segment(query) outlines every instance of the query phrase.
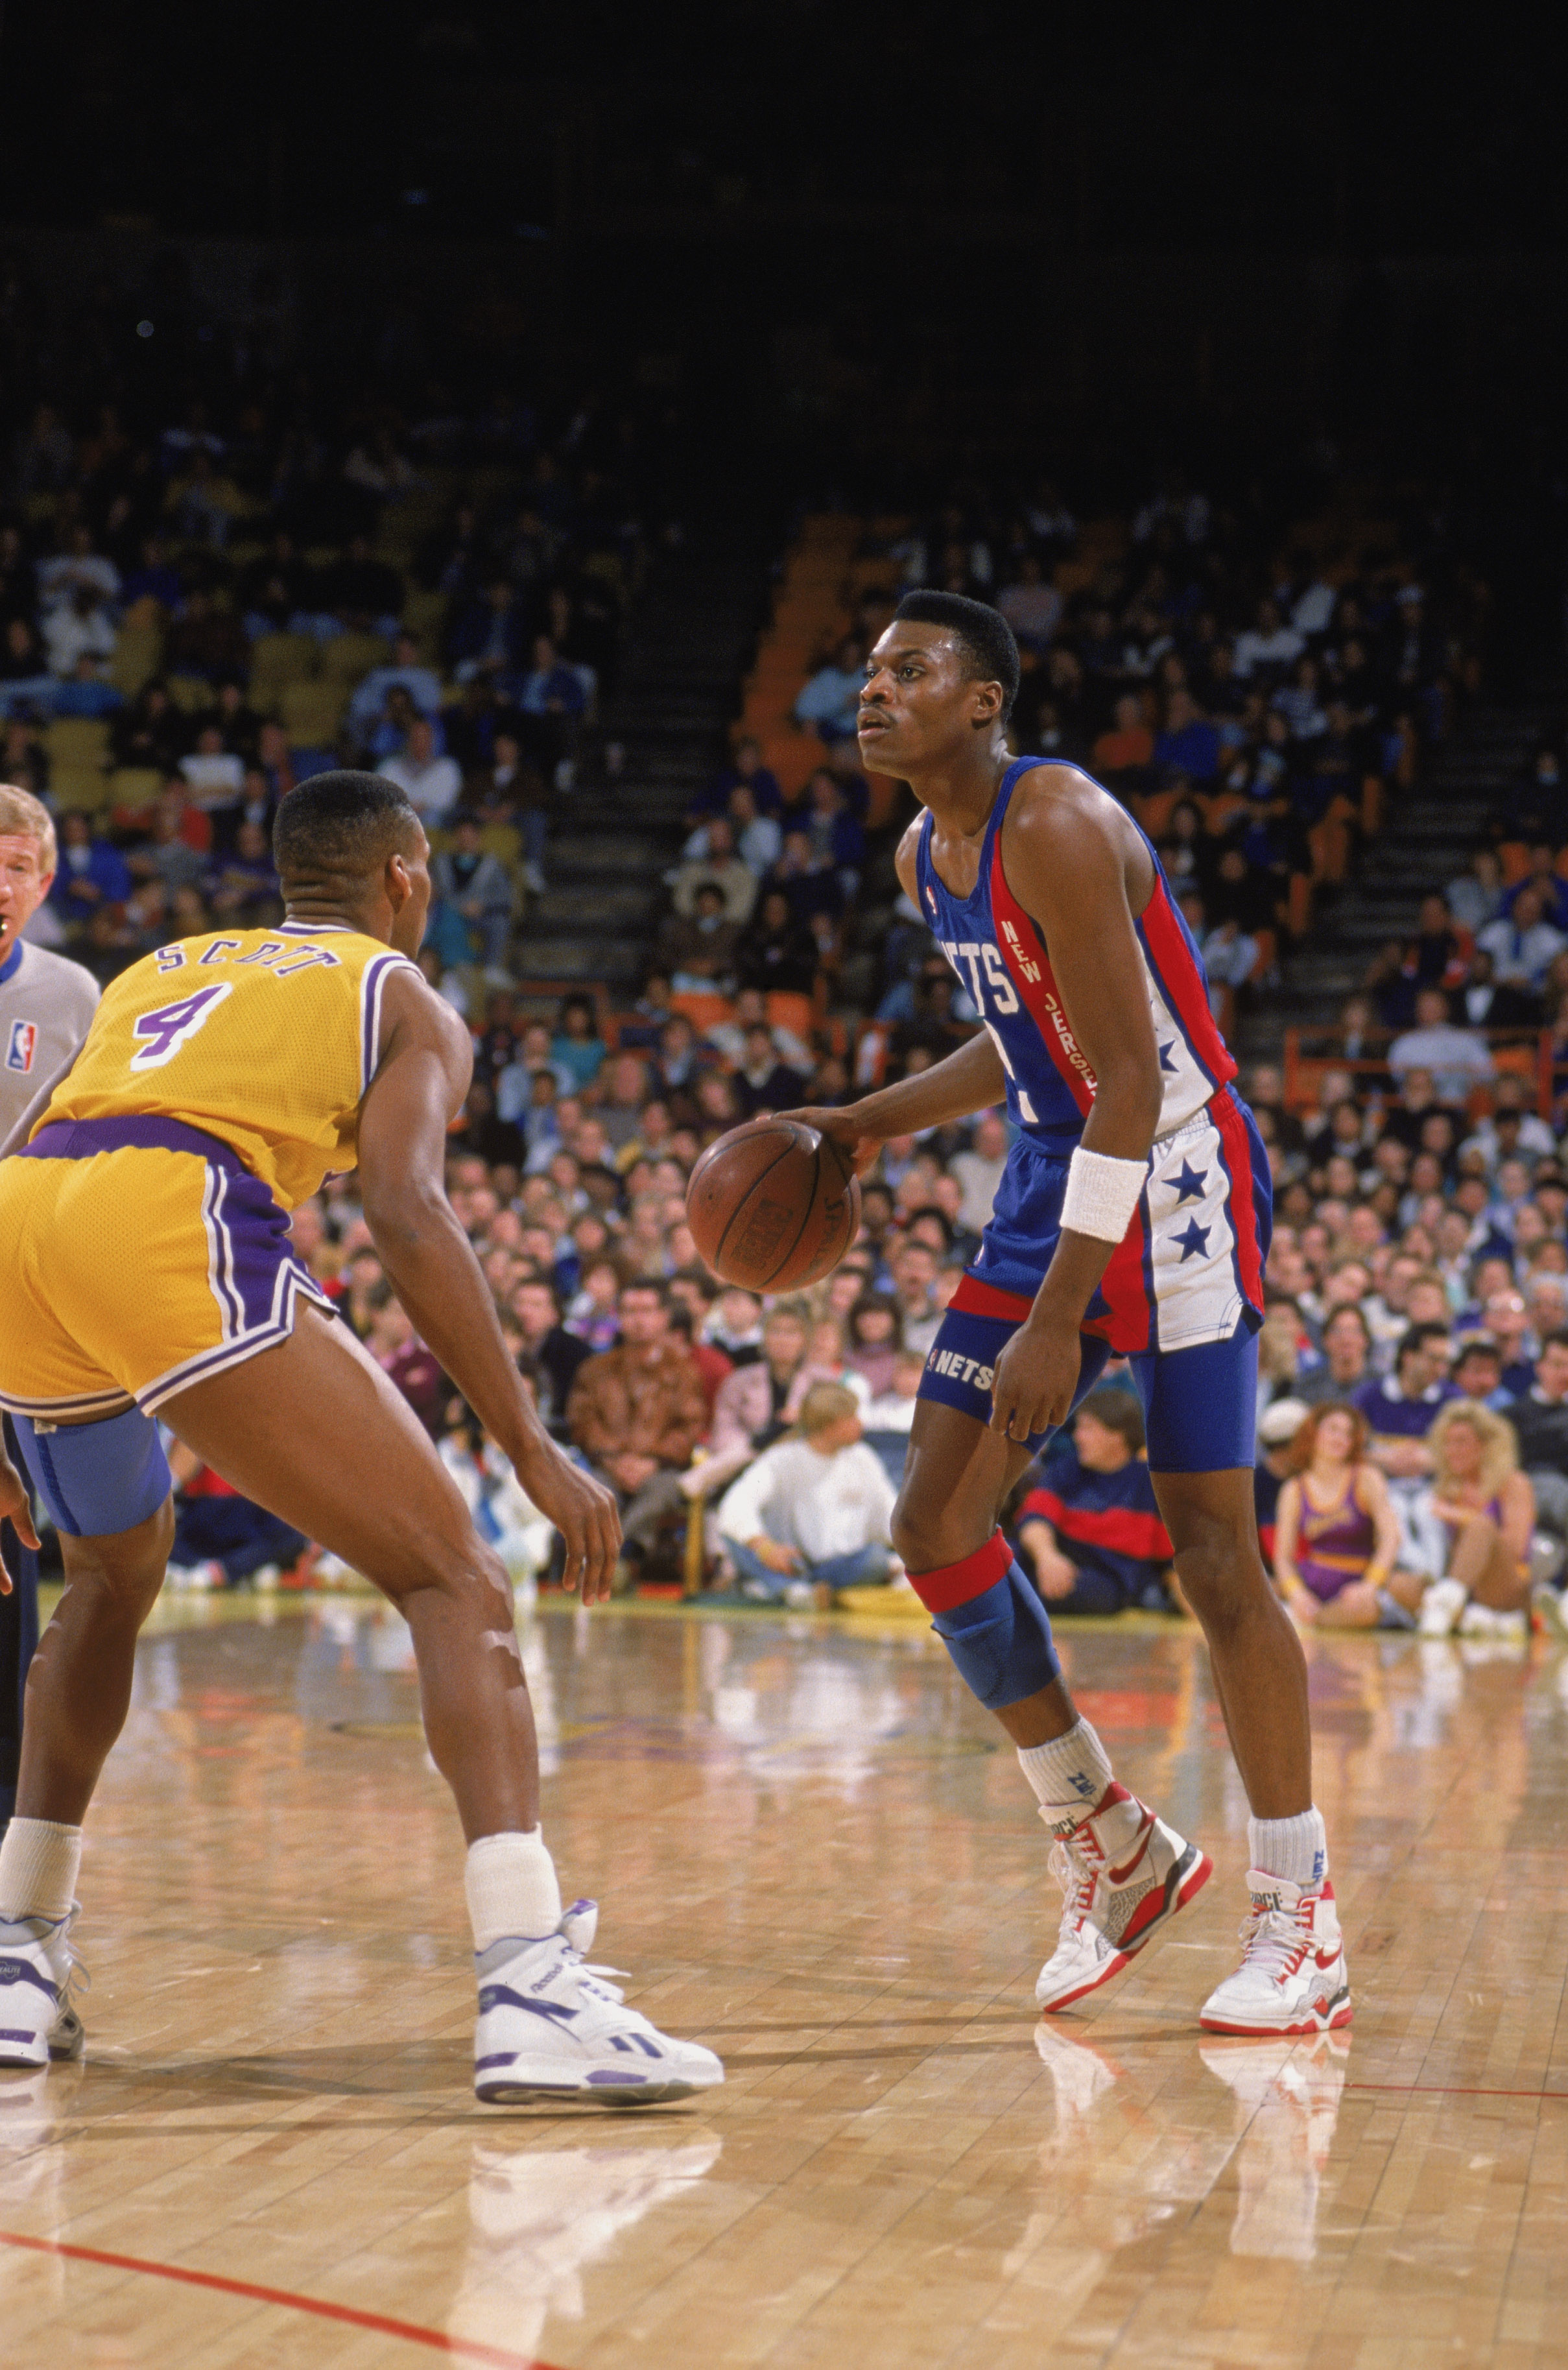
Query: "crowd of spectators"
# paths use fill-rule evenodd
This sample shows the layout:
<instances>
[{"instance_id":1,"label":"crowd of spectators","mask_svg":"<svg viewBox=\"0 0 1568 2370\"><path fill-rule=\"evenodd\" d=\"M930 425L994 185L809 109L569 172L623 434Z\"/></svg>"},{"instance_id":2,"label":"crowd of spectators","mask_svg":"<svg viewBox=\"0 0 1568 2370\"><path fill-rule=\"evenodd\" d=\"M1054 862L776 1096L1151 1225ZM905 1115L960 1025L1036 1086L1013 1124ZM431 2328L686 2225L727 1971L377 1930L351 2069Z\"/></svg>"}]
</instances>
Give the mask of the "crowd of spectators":
<instances>
[{"instance_id":1,"label":"crowd of spectators","mask_svg":"<svg viewBox=\"0 0 1568 2370\"><path fill-rule=\"evenodd\" d=\"M212 924L265 924L279 912L269 842L271 817L295 783L335 764L378 767L403 785L438 848L429 962L443 975L509 978L515 931L529 897L542 893L550 815L571 793L585 730L613 674L624 612L646 561L635 434L592 401L537 409L520 397L413 420L372 404L323 426L299 420L296 389L213 414L200 400L162 426L129 426L112 406L82 421L41 403L0 458L0 777L34 791L56 811L63 858L52 899L34 931L105 977L168 938Z\"/></svg>"},{"instance_id":2,"label":"crowd of spectators","mask_svg":"<svg viewBox=\"0 0 1568 2370\"><path fill-rule=\"evenodd\" d=\"M1537 1067L1544 1041L1549 1099L1559 1104L1568 1087L1568 808L1556 746L1543 741L1494 802L1464 869L1421 898L1414 930L1388 939L1368 967L1360 992L1350 997L1322 1041L1356 1074L1391 1073L1397 1081L1415 1077L1450 1104L1492 1085L1511 1059ZM1538 1115L1515 1108L1516 1081L1503 1079L1512 1099L1506 1106L1522 1150L1540 1156L1551 1148L1551 1131Z\"/></svg>"},{"instance_id":3,"label":"crowd of spectators","mask_svg":"<svg viewBox=\"0 0 1568 2370\"><path fill-rule=\"evenodd\" d=\"M54 932L102 974L176 932L276 912L266 832L279 800L313 766L349 758L395 773L439 835L428 971L468 1013L475 1082L452 1146L451 1190L546 1423L616 1489L626 1530L623 1585L679 1576L742 1601L802 1601L843 1585L901 1582L887 1532L922 1363L988 1214L1008 1144L1001 1112L887 1145L864 1189L863 1235L830 1280L772 1307L707 1274L684 1222L684 1181L704 1145L738 1121L926 1067L969 1035L977 1017L889 870L902 811L860 773L852 718L864 657L905 581L996 599L1025 655L1016 744L1087 762L1150 831L1198 934L1221 1001L1260 976L1307 911L1298 892L1341 878L1388 785L1407 778L1477 685L1486 593L1437 541L1281 546L1173 482L1112 542L1091 545L1052 488L1011 504L967 492L896 536L797 704L826 760L787 788L746 739L691 806L651 968L624 1010L585 989L546 1017L508 977L521 894L541 880L549 802L569 790L580 728L614 659L618 607L639 562L632 489L612 476L592 409L546 426L521 407L432 431L387 420L312 476L254 420L218 431L199 415L149 443L40 413L11 458L18 503L0 534L6 772L62 809ZM1539 751L1466 872L1378 962L1300 1108L1268 1065L1250 1078L1279 1210L1261 1347L1259 1501L1267 1536L1286 1481L1299 1490L1285 1572L1335 1463L1378 1474L1355 1501L1371 1580L1332 1617L1425 1618L1428 1584L1463 1584L1466 1614L1516 1619L1540 1527L1568 1533L1568 1171L1533 1078L1498 1069L1482 1030L1554 1020L1568 981L1568 887L1557 870L1556 755ZM1024 1556L1060 1611L1180 1607L1126 1379L1116 1373L1023 1489L1013 1514ZM403 1390L521 1570L542 1567L548 1540L395 1302L347 1179L296 1214L299 1251ZM71 803L65 725L105 732L105 800ZM487 498L432 502L418 537L395 519L453 465L484 459ZM271 670L307 650L315 703ZM1393 1517L1414 1590L1382 1571ZM189 1517L193 1542L220 1540L237 1516ZM291 737L290 718L329 716L330 742ZM125 776L153 779L144 805L113 802ZM157 662L128 686L128 648ZM1351 1441L1322 1418L1349 1407Z\"/></svg>"},{"instance_id":4,"label":"crowd of spectators","mask_svg":"<svg viewBox=\"0 0 1568 2370\"><path fill-rule=\"evenodd\" d=\"M1452 549L1439 521L1320 521L1294 532L1285 519L1212 500L1173 477L1126 520L1081 523L1051 484L1004 492L967 482L922 516L876 538L794 708L795 722L825 746L828 764L790 803L748 750L722 786L734 835L764 891L775 881L790 899L800 976L811 966L806 929L815 931L828 993L895 1023L970 1017L922 962L930 945L908 901L855 915L865 800L853 765L855 696L864 660L903 589L930 584L994 603L1013 626L1024 668L1012 738L1016 748L1085 765L1127 805L1154 840L1206 957L1222 1019L1262 984L1277 982L1280 955L1309 927L1316 898L1346 879L1391 787L1414 779L1424 748L1449 731L1480 683L1491 605L1486 586ZM858 949L876 954L869 976L845 959ZM1539 969L1544 943L1531 938L1524 960ZM754 832L751 815L776 825L773 837Z\"/></svg>"},{"instance_id":5,"label":"crowd of spectators","mask_svg":"<svg viewBox=\"0 0 1568 2370\"><path fill-rule=\"evenodd\" d=\"M864 1235L834 1274L812 1292L771 1301L721 1284L702 1266L684 1219L684 1183L701 1150L746 1110L780 1109L818 1093L847 1099L842 1063L814 1056L785 1030L770 1028L761 992L741 995L735 1054L727 1055L679 1014L627 1014L613 1028L586 995L565 997L552 1026L525 1017L509 991L495 990L475 1026L476 1087L452 1146L449 1189L494 1294L502 1329L548 1427L616 1490L625 1536L621 1584L671 1584L687 1572L738 1600L808 1602L825 1590L899 1581L888 1529L925 1355L977 1237L963 1213L995 1184L1006 1127L994 1112L927 1142L891 1145L865 1190ZM439 1442L471 1423L391 1295L349 1178L332 1183L293 1220L298 1251ZM768 1066L743 1105L748 1041L764 1041Z\"/></svg>"},{"instance_id":6,"label":"crowd of spectators","mask_svg":"<svg viewBox=\"0 0 1568 2370\"><path fill-rule=\"evenodd\" d=\"M864 1188L863 1232L841 1268L812 1291L767 1302L713 1279L697 1258L684 1218L683 1184L702 1148L738 1115L738 1063L682 1017L627 1016L617 1030L584 998L567 998L552 1026L524 1018L499 991L475 1029L485 1116L453 1137L450 1190L494 1293L503 1329L550 1429L616 1489L627 1536L622 1585L699 1586L722 1602L824 1602L824 1591L887 1583L905 1594L887 1529L924 1359L984 1221L1005 1154L1007 1122L998 1111L887 1145ZM1295 1490L1276 1569L1301 1618L1359 1626L1449 1622L1514 1639L1568 1534L1568 1168L1517 1079L1502 1079L1485 1115L1438 1096L1426 1076L1323 1074L1306 1109L1287 1110L1278 1068L1263 1064L1244 1079L1269 1153L1277 1204L1260 1345L1258 1499L1261 1533L1272 1552L1282 1486ZM1011 1517L1025 1561L1057 1612L1182 1611L1128 1375L1114 1361L1102 1385L1021 1486ZM299 1250L439 1439L466 1417L391 1299L348 1178L296 1216ZM755 990L738 1016L740 1058L750 1034L767 1040L767 1092L748 1109L847 1099L842 1064L770 1027ZM1321 1527L1329 1516L1350 1526L1337 1546Z\"/></svg>"}]
</instances>

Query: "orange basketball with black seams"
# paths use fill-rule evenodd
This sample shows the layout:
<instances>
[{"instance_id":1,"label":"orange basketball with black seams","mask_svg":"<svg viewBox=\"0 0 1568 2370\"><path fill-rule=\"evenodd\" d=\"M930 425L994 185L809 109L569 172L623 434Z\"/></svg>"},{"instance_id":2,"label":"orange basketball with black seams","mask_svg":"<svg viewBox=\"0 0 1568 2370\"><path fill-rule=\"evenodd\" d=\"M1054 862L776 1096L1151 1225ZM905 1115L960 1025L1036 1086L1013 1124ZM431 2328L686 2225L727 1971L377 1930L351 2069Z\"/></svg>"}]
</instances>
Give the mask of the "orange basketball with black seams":
<instances>
[{"instance_id":1,"label":"orange basketball with black seams","mask_svg":"<svg viewBox=\"0 0 1568 2370\"><path fill-rule=\"evenodd\" d=\"M686 1202L688 1222L702 1258L723 1281L759 1294L798 1289L830 1272L859 1234L861 1190L847 1157L833 1141L802 1122L763 1117L728 1133L707 1149L692 1172Z\"/></svg>"}]
</instances>

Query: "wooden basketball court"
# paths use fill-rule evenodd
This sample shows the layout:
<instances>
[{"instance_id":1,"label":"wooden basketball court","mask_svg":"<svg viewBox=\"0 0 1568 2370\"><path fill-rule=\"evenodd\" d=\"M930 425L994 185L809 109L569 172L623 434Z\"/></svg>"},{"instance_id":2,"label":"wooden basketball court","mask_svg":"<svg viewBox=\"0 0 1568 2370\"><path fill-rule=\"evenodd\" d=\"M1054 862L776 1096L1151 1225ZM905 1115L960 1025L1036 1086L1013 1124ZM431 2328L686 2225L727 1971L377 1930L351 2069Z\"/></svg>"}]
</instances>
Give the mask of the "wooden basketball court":
<instances>
[{"instance_id":1,"label":"wooden basketball court","mask_svg":"<svg viewBox=\"0 0 1568 2370\"><path fill-rule=\"evenodd\" d=\"M1043 1832L1011 1754L921 1626L828 1618L547 1609L528 1643L547 1768L545 1831L567 1887L603 1904L595 1957L633 1969L635 2003L725 2054L729 2083L703 2103L635 2115L478 2109L469 2089L472 1998L456 1819L423 1754L406 1630L376 1603L349 1598L267 1612L251 1604L172 1607L142 1647L133 1714L89 1825L78 1940L92 1975L86 2065L0 2079L0 2360L187 2370L349 2370L446 2357L512 2370L1073 2370L1093 2364L1343 2370L1561 2364L1568 2353L1568 2035L1561 2030L1568 1938L1568 1658L1400 1638L1310 1641L1320 1775L1357 2000L1352 2032L1300 2046L1202 2038L1196 2009L1230 1960L1243 1901L1244 1812L1196 1633L1165 1624L1079 1631L1065 1646L1071 1682L1127 1778L1216 1853L1217 1878L1166 1940L1081 2012L1038 2025L1031 1990L1059 1912Z\"/></svg>"}]
</instances>

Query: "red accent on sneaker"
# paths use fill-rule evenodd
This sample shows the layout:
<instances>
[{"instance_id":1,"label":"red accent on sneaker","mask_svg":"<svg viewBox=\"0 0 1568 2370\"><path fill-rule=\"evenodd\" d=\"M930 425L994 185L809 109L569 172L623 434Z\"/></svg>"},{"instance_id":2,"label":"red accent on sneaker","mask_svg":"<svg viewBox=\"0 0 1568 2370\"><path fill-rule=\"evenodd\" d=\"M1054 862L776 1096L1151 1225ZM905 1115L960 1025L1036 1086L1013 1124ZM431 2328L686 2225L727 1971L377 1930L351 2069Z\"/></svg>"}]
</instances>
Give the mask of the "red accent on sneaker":
<instances>
[{"instance_id":1,"label":"red accent on sneaker","mask_svg":"<svg viewBox=\"0 0 1568 2370\"><path fill-rule=\"evenodd\" d=\"M966 1558L949 1565L908 1574L911 1585L929 1611L948 1611L983 1593L1000 1581L1013 1561L1013 1548L1000 1528L985 1545Z\"/></svg>"},{"instance_id":2,"label":"red accent on sneaker","mask_svg":"<svg viewBox=\"0 0 1568 2370\"><path fill-rule=\"evenodd\" d=\"M1128 1881L1139 1859L1144 1857L1150 1836L1152 1833L1156 1815L1145 1805L1139 1804L1143 1816L1131 1854L1121 1866L1112 1868L1107 1865L1106 1873L1109 1881L1115 1885L1124 1884Z\"/></svg>"},{"instance_id":3,"label":"red accent on sneaker","mask_svg":"<svg viewBox=\"0 0 1568 2370\"><path fill-rule=\"evenodd\" d=\"M1202 1890L1213 1872L1213 1863L1207 1855L1195 1848L1195 1864L1171 1900L1150 1895L1153 1907L1137 1921L1134 1934L1123 1937L1123 1945L1081 1985L1053 2000L1041 2013L1055 2016L1117 1975L1145 1946L1158 1927L1178 1913Z\"/></svg>"}]
</instances>

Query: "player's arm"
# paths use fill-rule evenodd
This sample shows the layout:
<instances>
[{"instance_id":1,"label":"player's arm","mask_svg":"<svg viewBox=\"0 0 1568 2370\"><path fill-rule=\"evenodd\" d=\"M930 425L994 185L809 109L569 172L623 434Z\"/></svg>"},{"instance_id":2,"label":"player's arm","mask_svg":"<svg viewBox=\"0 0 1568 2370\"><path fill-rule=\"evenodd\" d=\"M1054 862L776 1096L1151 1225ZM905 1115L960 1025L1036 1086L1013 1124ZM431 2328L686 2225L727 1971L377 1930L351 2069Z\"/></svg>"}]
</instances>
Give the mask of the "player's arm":
<instances>
[{"instance_id":1,"label":"player's arm","mask_svg":"<svg viewBox=\"0 0 1568 2370\"><path fill-rule=\"evenodd\" d=\"M880 1145L886 1140L943 1125L1000 1104L1005 1093L1005 1072L990 1033L982 1030L956 1051L932 1067L839 1110L811 1107L780 1115L809 1123L838 1142L861 1173L874 1163ZM918 819L905 833L896 858L899 882L913 902L918 902L916 851L920 824Z\"/></svg>"},{"instance_id":2,"label":"player's arm","mask_svg":"<svg viewBox=\"0 0 1568 2370\"><path fill-rule=\"evenodd\" d=\"M544 1431L502 1336L492 1296L475 1255L446 1197L444 1179L448 1123L462 1106L471 1077L472 1050L466 1030L456 1016L412 973L398 972L384 987L382 1061L361 1108L359 1136L361 1187L365 1217L389 1280L412 1324L508 1456L526 1494L560 1530L566 1542L565 1584L581 1586L585 1603L608 1595L620 1540L619 1518L610 1491L568 1459Z\"/></svg>"},{"instance_id":3,"label":"player's arm","mask_svg":"<svg viewBox=\"0 0 1568 2370\"><path fill-rule=\"evenodd\" d=\"M1049 767L1029 777L1005 826L1002 858L1013 894L1043 929L1066 1019L1098 1083L1081 1139L1083 1152L1116 1164L1146 1163L1163 1102L1159 1061L1141 954L1127 895L1126 846L1107 800L1067 768ZM1030 1315L1004 1349L995 1369L992 1428L1019 1440L1065 1421L1079 1376L1081 1321L1117 1244L1097 1233L1079 1231L1066 1222Z\"/></svg>"},{"instance_id":4,"label":"player's arm","mask_svg":"<svg viewBox=\"0 0 1568 2370\"><path fill-rule=\"evenodd\" d=\"M37 1551L40 1542L32 1516L29 1492L23 1478L10 1464L4 1448L0 1444L0 1520L9 1521L22 1545ZM0 1559L0 1595L12 1593L12 1578Z\"/></svg>"}]
</instances>

